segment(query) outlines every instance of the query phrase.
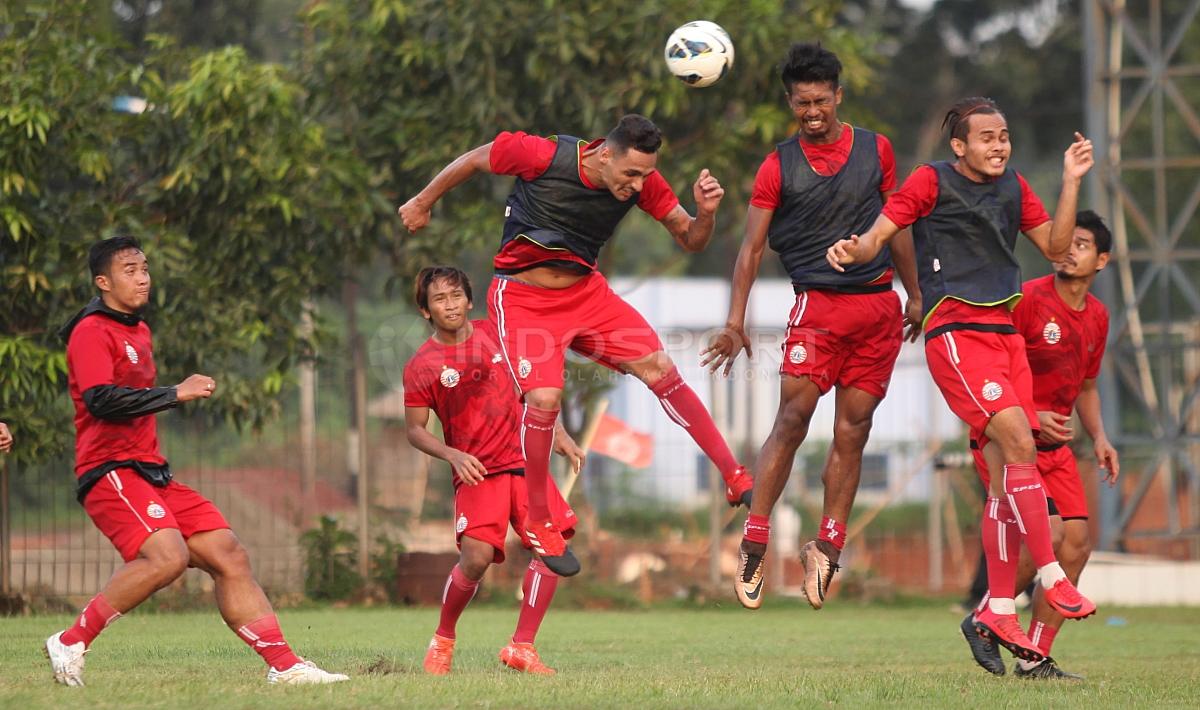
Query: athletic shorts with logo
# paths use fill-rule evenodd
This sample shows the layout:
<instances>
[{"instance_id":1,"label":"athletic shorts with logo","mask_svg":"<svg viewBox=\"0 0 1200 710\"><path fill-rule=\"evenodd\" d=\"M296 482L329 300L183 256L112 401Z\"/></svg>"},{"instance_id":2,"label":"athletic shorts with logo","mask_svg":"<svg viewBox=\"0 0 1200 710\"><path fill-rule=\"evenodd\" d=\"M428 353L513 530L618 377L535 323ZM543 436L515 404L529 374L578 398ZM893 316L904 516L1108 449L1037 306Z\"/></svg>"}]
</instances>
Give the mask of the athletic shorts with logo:
<instances>
[{"instance_id":1,"label":"athletic shorts with logo","mask_svg":"<svg viewBox=\"0 0 1200 710\"><path fill-rule=\"evenodd\" d=\"M660 339L641 314L612 291L603 275L593 272L570 286L560 289L545 288L498 276L494 278L489 290L489 315L500 335L503 352L521 394L540 387L563 388L565 357L567 348L620 373L623 364L645 358L663 349Z\"/></svg>"},{"instance_id":2,"label":"athletic shorts with logo","mask_svg":"<svg viewBox=\"0 0 1200 710\"><path fill-rule=\"evenodd\" d=\"M1033 432L1041 430L1033 403L1032 374L1026 358L1024 339L1019 334L998 333L959 329L939 334L927 340L925 346L927 364L934 381L952 412L968 425L970 438L978 442L981 448L989 442L984 433L992 417L999 412L1012 407L1020 407L1025 413Z\"/></svg>"},{"instance_id":3,"label":"athletic shorts with logo","mask_svg":"<svg viewBox=\"0 0 1200 710\"><path fill-rule=\"evenodd\" d=\"M212 502L190 487L172 480L166 487L154 487L131 469L121 468L108 473L95 484L84 499L84 508L96 526L113 544L126 562L135 559L146 540L152 533L162 529L178 529L185 540L198 533L231 527Z\"/></svg>"},{"instance_id":4,"label":"athletic shorts with logo","mask_svg":"<svg viewBox=\"0 0 1200 710\"><path fill-rule=\"evenodd\" d=\"M892 290L870 294L849 294L828 290L809 289L797 295L789 316L780 369L782 374L794 377L807 376L825 394L834 386L860 389L878 398L885 396L903 340L903 318L898 294Z\"/></svg>"},{"instance_id":5,"label":"athletic shorts with logo","mask_svg":"<svg viewBox=\"0 0 1200 710\"><path fill-rule=\"evenodd\" d=\"M489 544L494 548L493 562L500 563L505 560L505 541L510 525L521 541L522 545L528 549L532 546L525 534L524 522L528 506L525 475L517 473L498 473L485 477L481 483L475 485L459 484L456 489L454 518L457 544L461 549L461 539L464 535ZM552 521L567 540L573 536L577 517L551 481L548 502Z\"/></svg>"}]
</instances>

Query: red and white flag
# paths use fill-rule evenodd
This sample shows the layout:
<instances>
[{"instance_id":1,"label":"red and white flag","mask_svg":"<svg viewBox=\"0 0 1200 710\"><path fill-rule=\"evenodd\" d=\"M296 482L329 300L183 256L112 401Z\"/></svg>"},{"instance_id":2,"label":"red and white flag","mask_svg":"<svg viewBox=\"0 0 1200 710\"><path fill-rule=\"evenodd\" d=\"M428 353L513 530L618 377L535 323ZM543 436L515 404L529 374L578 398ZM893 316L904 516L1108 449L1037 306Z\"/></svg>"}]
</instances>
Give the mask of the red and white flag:
<instances>
[{"instance_id":1,"label":"red and white flag","mask_svg":"<svg viewBox=\"0 0 1200 710\"><path fill-rule=\"evenodd\" d=\"M634 430L622 421L605 413L600 420L590 447L591 451L607 456L635 468L646 468L652 463L654 451L653 437L649 434Z\"/></svg>"}]
</instances>

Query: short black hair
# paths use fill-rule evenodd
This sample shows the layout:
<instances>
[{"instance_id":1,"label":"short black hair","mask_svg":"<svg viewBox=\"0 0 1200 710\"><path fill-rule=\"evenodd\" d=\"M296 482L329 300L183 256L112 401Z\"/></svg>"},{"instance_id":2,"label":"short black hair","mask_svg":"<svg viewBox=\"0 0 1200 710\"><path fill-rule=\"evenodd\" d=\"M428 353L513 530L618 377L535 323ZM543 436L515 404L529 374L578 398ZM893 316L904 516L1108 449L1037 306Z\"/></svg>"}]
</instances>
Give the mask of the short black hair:
<instances>
[{"instance_id":1,"label":"short black hair","mask_svg":"<svg viewBox=\"0 0 1200 710\"><path fill-rule=\"evenodd\" d=\"M1112 234L1100 216L1092 210L1084 210L1077 213L1076 218L1076 226L1090 232L1093 236L1096 248L1098 253L1110 253L1112 248Z\"/></svg>"},{"instance_id":2,"label":"short black hair","mask_svg":"<svg viewBox=\"0 0 1200 710\"><path fill-rule=\"evenodd\" d=\"M945 116L942 127L945 131L948 127L951 139L966 140L969 132L969 117L973 115L1004 115L995 101L986 97L968 97L959 100L953 104Z\"/></svg>"},{"instance_id":3,"label":"short black hair","mask_svg":"<svg viewBox=\"0 0 1200 710\"><path fill-rule=\"evenodd\" d=\"M617 125L606 136L606 142L618 155L622 155L631 148L643 153L652 154L656 153L661 145L662 139L661 131L650 119L638 114L627 114L621 118Z\"/></svg>"},{"instance_id":4,"label":"short black hair","mask_svg":"<svg viewBox=\"0 0 1200 710\"><path fill-rule=\"evenodd\" d=\"M92 277L108 274L113 257L120 252L130 249L142 251L142 247L137 239L131 236L124 235L109 238L93 244L89 251L88 263Z\"/></svg>"},{"instance_id":5,"label":"short black hair","mask_svg":"<svg viewBox=\"0 0 1200 710\"><path fill-rule=\"evenodd\" d=\"M836 54L823 48L820 43L795 43L790 46L782 63L780 77L786 91L790 96L794 83L815 83L828 82L835 90L839 85L839 78L842 66Z\"/></svg>"},{"instance_id":6,"label":"short black hair","mask_svg":"<svg viewBox=\"0 0 1200 710\"><path fill-rule=\"evenodd\" d=\"M428 289L434 281L444 279L453 285L461 287L465 293L467 300L473 302L471 284L468 275L462 270L452 266L438 265L423 268L418 274L415 280L414 300L420 309L428 312Z\"/></svg>"}]
</instances>

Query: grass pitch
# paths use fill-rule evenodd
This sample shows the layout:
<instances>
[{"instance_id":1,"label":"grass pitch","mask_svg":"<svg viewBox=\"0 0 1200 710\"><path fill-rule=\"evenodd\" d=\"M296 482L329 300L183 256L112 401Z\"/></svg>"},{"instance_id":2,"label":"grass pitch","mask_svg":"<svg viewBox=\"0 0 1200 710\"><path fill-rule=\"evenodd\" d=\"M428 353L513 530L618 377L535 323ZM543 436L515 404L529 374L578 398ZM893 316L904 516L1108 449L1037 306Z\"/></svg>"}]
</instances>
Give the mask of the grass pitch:
<instances>
[{"instance_id":1,"label":"grass pitch","mask_svg":"<svg viewBox=\"0 0 1200 710\"><path fill-rule=\"evenodd\" d=\"M56 687L40 648L44 638L70 622L64 615L0 619L0 708L70 707L105 708L162 707L207 710L246 708L414 707L744 708L837 705L851 707L1122 707L1200 707L1200 609L1104 609L1092 620L1068 623L1053 651L1065 669L1088 676L1081 684L991 677L973 664L957 628L961 616L942 606L902 607L864 606L835 600L822 611L770 598L763 609L750 613L730 604L718 609L658 609L643 611L551 610L537 643L545 661L560 671L555 678L528 677L501 668L496 654L512 632L517 611L493 606L469 608L460 623L453 675L434 679L420 672L424 649L436 624L436 609L352 609L284 610L279 617L293 647L326 669L352 674L350 682L331 686L291 688L266 686L263 663L211 613L134 613L104 632L88 655L84 689Z\"/></svg>"}]
</instances>

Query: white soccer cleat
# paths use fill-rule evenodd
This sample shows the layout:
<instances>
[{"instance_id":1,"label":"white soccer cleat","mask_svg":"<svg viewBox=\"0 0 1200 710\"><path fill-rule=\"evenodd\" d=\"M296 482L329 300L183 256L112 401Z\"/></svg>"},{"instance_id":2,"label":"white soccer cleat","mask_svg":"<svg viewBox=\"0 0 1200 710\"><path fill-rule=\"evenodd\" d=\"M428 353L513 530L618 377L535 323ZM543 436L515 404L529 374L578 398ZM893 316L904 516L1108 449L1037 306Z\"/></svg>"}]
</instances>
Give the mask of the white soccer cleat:
<instances>
[{"instance_id":1,"label":"white soccer cleat","mask_svg":"<svg viewBox=\"0 0 1200 710\"><path fill-rule=\"evenodd\" d=\"M49 659L56 682L71 687L81 687L85 685L82 676L87 649L82 641L69 646L62 643L61 638L61 631L47 638L44 649L45 656Z\"/></svg>"},{"instance_id":2,"label":"white soccer cleat","mask_svg":"<svg viewBox=\"0 0 1200 710\"><path fill-rule=\"evenodd\" d=\"M267 675L267 683L272 684L301 685L334 683L349 680L348 676L344 674L330 673L323 670L310 661L303 660L290 668L282 671L270 668Z\"/></svg>"}]
</instances>

